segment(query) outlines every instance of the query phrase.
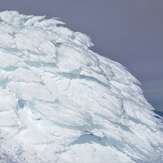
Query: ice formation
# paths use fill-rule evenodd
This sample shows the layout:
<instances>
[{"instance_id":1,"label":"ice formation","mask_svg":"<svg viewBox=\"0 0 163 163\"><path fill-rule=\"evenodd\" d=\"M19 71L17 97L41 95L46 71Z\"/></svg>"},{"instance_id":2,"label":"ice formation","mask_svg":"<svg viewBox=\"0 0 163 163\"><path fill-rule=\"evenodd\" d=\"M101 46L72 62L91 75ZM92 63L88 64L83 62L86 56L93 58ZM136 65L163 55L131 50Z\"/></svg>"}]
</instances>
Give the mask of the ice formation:
<instances>
[{"instance_id":1,"label":"ice formation","mask_svg":"<svg viewBox=\"0 0 163 163\"><path fill-rule=\"evenodd\" d=\"M93 45L86 35L79 32L75 32L65 27L64 23L57 18L47 19L41 16L22 15L15 11L5 11L0 13L0 162L7 163L163 163L163 132L161 120L157 118L153 111L154 109L147 101L144 97L138 80L133 77L121 64L101 56L89 49Z\"/></svg>"}]
</instances>

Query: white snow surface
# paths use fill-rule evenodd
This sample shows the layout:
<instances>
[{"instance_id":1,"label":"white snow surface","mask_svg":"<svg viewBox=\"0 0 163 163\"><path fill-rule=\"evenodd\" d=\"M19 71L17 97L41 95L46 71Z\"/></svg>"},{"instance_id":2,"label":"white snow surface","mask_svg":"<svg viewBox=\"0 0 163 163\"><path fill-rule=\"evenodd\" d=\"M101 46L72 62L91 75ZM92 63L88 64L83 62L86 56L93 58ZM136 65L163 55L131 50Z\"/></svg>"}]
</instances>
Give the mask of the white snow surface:
<instances>
[{"instance_id":1,"label":"white snow surface","mask_svg":"<svg viewBox=\"0 0 163 163\"><path fill-rule=\"evenodd\" d=\"M99 55L91 50L92 43L86 35L79 32L75 32L65 27L65 24L57 18L47 19L41 16L23 15L15 11L4 11L0 13L0 163L163 163L163 132L161 119L156 118L153 108L144 97L138 80L133 77L121 64Z\"/></svg>"}]
</instances>

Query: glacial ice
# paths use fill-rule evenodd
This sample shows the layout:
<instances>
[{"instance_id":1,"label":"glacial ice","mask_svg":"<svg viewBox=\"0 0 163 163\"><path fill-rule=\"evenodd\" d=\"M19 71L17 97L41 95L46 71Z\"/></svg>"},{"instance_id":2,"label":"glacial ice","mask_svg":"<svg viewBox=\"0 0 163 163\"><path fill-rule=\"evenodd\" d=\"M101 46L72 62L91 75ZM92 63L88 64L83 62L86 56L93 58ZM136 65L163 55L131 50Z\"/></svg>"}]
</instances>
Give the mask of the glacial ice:
<instances>
[{"instance_id":1,"label":"glacial ice","mask_svg":"<svg viewBox=\"0 0 163 163\"><path fill-rule=\"evenodd\" d=\"M127 71L127 69L120 64L107 58L100 56L89 48L94 45L87 36L79 32L75 32L65 27L65 23L56 18L45 19L45 17L29 15L22 15L15 11L4 11L0 13L0 163L163 163L163 136L162 119L157 119L153 108L144 97L143 92L140 87L140 82Z\"/></svg>"}]
</instances>

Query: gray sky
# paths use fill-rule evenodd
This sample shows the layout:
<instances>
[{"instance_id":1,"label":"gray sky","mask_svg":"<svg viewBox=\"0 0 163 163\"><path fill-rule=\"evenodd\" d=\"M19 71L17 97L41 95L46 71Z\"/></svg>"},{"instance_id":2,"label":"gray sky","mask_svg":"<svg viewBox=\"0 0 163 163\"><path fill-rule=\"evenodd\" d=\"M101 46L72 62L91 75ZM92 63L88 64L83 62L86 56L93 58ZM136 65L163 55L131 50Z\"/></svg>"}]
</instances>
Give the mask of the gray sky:
<instances>
[{"instance_id":1,"label":"gray sky","mask_svg":"<svg viewBox=\"0 0 163 163\"><path fill-rule=\"evenodd\" d=\"M66 22L68 26L75 30L88 34L92 39L95 44L94 50L102 55L118 61L124 65L142 82L145 95L148 99L155 107L158 110L163 111L163 0L0 0L0 11L8 9L17 10L25 14L46 15L49 17L59 17Z\"/></svg>"}]
</instances>

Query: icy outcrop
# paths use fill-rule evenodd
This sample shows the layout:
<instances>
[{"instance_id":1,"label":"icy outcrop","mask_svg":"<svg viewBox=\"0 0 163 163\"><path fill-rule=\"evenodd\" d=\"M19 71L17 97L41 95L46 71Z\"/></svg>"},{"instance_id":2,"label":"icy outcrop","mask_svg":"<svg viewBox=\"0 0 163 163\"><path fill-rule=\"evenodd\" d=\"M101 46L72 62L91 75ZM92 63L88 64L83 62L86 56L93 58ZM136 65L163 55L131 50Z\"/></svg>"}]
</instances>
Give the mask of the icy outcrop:
<instances>
[{"instance_id":1,"label":"icy outcrop","mask_svg":"<svg viewBox=\"0 0 163 163\"><path fill-rule=\"evenodd\" d=\"M154 109L145 99L139 83L122 65L109 59L103 57L90 50L89 47L93 45L87 36L78 32L74 32L65 27L64 23L57 19L45 19L42 17L29 15L29 16L22 15L14 11L6 11L0 13L0 162L7 163L111 163L163 163L163 132L161 126L161 121L155 117Z\"/></svg>"}]
</instances>

